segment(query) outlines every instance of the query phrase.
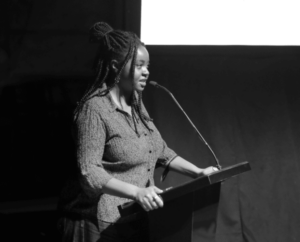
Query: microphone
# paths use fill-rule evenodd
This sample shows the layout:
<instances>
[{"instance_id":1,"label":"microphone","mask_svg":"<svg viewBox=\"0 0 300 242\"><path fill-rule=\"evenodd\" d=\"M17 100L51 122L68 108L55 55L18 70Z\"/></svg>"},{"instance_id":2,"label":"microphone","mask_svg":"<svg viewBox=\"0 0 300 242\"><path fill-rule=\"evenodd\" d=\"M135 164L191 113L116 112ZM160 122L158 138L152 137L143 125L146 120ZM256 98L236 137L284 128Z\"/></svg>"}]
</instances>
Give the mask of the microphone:
<instances>
[{"instance_id":1,"label":"microphone","mask_svg":"<svg viewBox=\"0 0 300 242\"><path fill-rule=\"evenodd\" d=\"M168 93L172 98L179 108L181 110L188 120L198 135L198 136L202 142L206 145L212 154L214 158L216 163L216 167L220 170L221 170L221 166L218 159L210 146L206 141L202 135L198 130L191 120L180 105L171 92L166 88L158 84L157 82L153 81L149 81L149 84L153 85L155 87L162 89Z\"/></svg>"}]
</instances>

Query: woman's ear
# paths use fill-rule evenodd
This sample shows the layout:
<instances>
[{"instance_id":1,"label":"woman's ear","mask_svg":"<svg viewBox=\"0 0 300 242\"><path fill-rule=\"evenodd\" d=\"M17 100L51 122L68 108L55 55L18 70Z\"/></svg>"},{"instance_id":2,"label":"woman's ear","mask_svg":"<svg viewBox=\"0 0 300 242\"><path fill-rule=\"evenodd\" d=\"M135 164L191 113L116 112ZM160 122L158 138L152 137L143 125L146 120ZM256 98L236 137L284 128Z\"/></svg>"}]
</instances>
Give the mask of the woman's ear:
<instances>
[{"instance_id":1,"label":"woman's ear","mask_svg":"<svg viewBox=\"0 0 300 242\"><path fill-rule=\"evenodd\" d=\"M110 61L112 62L110 63L111 67L114 71L116 74L119 69L117 60L114 59Z\"/></svg>"}]
</instances>

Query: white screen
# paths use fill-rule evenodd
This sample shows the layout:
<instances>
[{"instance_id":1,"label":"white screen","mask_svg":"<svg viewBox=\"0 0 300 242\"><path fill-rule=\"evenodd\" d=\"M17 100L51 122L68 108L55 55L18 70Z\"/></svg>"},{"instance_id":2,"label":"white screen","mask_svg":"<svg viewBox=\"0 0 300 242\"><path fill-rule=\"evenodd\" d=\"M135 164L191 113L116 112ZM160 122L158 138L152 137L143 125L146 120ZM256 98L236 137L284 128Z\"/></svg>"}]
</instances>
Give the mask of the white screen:
<instances>
[{"instance_id":1,"label":"white screen","mask_svg":"<svg viewBox=\"0 0 300 242\"><path fill-rule=\"evenodd\" d=\"M142 0L141 40L148 45L300 45L300 0Z\"/></svg>"}]
</instances>

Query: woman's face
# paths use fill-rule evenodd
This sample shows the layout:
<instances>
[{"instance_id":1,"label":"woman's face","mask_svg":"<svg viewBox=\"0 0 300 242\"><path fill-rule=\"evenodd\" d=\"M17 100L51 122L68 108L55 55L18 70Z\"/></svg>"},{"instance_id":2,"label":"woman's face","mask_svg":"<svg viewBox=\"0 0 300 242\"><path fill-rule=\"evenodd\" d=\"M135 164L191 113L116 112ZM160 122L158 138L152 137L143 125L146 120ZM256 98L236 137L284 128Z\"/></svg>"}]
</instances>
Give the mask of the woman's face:
<instances>
[{"instance_id":1,"label":"woman's face","mask_svg":"<svg viewBox=\"0 0 300 242\"><path fill-rule=\"evenodd\" d=\"M144 46L140 46L137 50L136 62L134 68L134 76L132 77L130 72L132 60L131 58L125 66L122 72L121 72L119 85L123 90L127 92L131 92L135 90L138 91L143 91L146 86L146 82L149 76L149 70L148 72L149 62L149 54L147 50Z\"/></svg>"}]
</instances>

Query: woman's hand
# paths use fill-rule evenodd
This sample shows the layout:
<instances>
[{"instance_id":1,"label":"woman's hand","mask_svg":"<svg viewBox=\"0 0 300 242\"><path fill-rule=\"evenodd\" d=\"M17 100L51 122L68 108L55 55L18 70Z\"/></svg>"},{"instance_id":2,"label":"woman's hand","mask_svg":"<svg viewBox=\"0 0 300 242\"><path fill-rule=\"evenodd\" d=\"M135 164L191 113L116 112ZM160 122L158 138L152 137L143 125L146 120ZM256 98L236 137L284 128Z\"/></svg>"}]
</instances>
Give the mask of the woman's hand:
<instances>
[{"instance_id":1,"label":"woman's hand","mask_svg":"<svg viewBox=\"0 0 300 242\"><path fill-rule=\"evenodd\" d=\"M204 169L200 169L200 171L198 173L198 177L201 176L209 175L210 174L219 170L218 168L213 166L210 166Z\"/></svg>"},{"instance_id":2,"label":"woman's hand","mask_svg":"<svg viewBox=\"0 0 300 242\"><path fill-rule=\"evenodd\" d=\"M136 191L135 201L139 203L143 208L146 211L148 211L156 209L160 207L163 207L163 202L161 198L158 194L162 193L164 191L154 186L149 186L151 187L143 188L138 188L137 193Z\"/></svg>"}]
</instances>

